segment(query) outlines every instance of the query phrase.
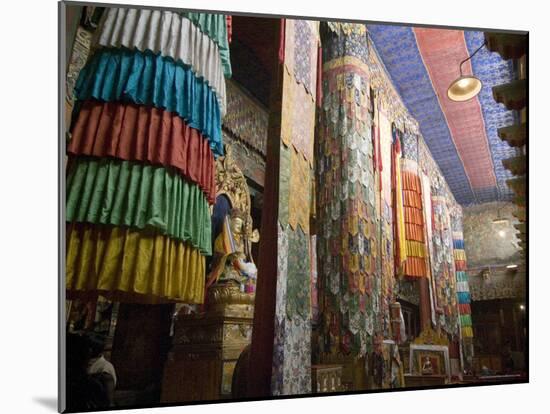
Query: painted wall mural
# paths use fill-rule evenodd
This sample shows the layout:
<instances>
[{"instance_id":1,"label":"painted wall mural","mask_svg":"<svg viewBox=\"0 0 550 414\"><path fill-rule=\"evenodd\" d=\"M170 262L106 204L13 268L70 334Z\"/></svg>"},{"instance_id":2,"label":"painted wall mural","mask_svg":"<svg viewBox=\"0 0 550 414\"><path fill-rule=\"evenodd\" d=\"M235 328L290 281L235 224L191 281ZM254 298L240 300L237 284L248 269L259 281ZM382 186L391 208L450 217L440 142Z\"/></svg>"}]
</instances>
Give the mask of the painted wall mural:
<instances>
[{"instance_id":1,"label":"painted wall mural","mask_svg":"<svg viewBox=\"0 0 550 414\"><path fill-rule=\"evenodd\" d=\"M517 232L513 225L520 223L512 214L517 208L513 203L493 202L464 208L463 225L465 248L470 268L478 268L493 265L501 266L511 264L517 264L520 260L520 250L514 236Z\"/></svg>"}]
</instances>

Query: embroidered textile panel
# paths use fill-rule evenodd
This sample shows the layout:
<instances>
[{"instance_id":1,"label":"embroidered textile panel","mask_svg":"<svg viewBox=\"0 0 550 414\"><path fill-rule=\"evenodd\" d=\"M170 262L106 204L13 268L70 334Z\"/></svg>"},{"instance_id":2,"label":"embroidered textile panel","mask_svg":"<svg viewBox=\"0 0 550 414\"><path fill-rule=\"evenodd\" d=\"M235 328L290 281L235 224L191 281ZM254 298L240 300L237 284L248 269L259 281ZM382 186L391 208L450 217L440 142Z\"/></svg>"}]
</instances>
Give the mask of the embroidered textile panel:
<instances>
[{"instance_id":1,"label":"embroidered textile panel","mask_svg":"<svg viewBox=\"0 0 550 414\"><path fill-rule=\"evenodd\" d=\"M296 82L296 80L289 72L285 71L283 83L283 105L281 115L281 135L282 141L287 147L292 145L296 151L300 153L310 164L313 162L313 148L315 124L315 104L314 97L308 93L302 85Z\"/></svg>"},{"instance_id":2,"label":"embroidered textile panel","mask_svg":"<svg viewBox=\"0 0 550 414\"><path fill-rule=\"evenodd\" d=\"M257 151L264 157L266 156L266 151L268 128L268 112L266 108L251 97L236 84L232 81L227 81L227 113L223 120L222 128L231 132L237 138L253 148Z\"/></svg>"},{"instance_id":3,"label":"embroidered textile panel","mask_svg":"<svg viewBox=\"0 0 550 414\"><path fill-rule=\"evenodd\" d=\"M272 372L272 395L302 394L311 392L311 297L310 230L309 225L313 195L312 186L313 146L315 123L315 83L317 79L317 65L318 23L286 19L285 53L281 121L281 135L279 163L279 197L278 266L274 348ZM304 57L296 58L293 51L302 52L305 46L310 47Z\"/></svg>"}]
</instances>

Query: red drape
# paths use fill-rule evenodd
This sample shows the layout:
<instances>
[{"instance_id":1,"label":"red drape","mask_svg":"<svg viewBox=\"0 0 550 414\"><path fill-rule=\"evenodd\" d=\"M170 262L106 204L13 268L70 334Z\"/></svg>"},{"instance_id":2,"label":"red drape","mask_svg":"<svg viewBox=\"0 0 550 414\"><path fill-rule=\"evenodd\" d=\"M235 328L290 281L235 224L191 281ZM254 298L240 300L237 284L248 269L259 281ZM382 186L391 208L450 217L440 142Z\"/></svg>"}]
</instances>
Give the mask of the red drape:
<instances>
[{"instance_id":1,"label":"red drape","mask_svg":"<svg viewBox=\"0 0 550 414\"><path fill-rule=\"evenodd\" d=\"M280 65L281 64L283 64L285 59L285 38L286 24L286 20L284 19L280 19L280 32L279 47L279 51L278 56Z\"/></svg>"},{"instance_id":2,"label":"red drape","mask_svg":"<svg viewBox=\"0 0 550 414\"><path fill-rule=\"evenodd\" d=\"M318 48L317 71L317 78L316 99L317 107L320 108L322 107L322 99L323 95L322 82L322 48L319 44Z\"/></svg>"},{"instance_id":3,"label":"red drape","mask_svg":"<svg viewBox=\"0 0 550 414\"><path fill-rule=\"evenodd\" d=\"M231 43L232 37L232 16L230 15L226 15L227 33L228 44L229 43Z\"/></svg>"},{"instance_id":4,"label":"red drape","mask_svg":"<svg viewBox=\"0 0 550 414\"><path fill-rule=\"evenodd\" d=\"M67 149L69 154L102 157L113 157L131 161L147 162L176 168L185 178L199 185L205 194L208 201L213 204L216 196L215 177L215 161L208 140L204 138L198 130L189 127L182 118L173 113L157 108L112 102L91 101L85 101L72 129L72 137Z\"/></svg>"}]
</instances>

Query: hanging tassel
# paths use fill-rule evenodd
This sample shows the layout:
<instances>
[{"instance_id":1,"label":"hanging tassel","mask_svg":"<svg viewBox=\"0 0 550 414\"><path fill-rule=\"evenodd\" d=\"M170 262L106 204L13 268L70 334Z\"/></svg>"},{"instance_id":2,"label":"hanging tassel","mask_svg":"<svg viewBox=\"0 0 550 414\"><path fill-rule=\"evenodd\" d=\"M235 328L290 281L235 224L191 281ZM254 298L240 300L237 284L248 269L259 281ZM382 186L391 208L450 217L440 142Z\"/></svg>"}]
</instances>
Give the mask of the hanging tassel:
<instances>
[{"instance_id":1,"label":"hanging tassel","mask_svg":"<svg viewBox=\"0 0 550 414\"><path fill-rule=\"evenodd\" d=\"M227 34L227 37L228 43L231 43L232 39L232 16L230 15L226 15Z\"/></svg>"},{"instance_id":2,"label":"hanging tassel","mask_svg":"<svg viewBox=\"0 0 550 414\"><path fill-rule=\"evenodd\" d=\"M317 107L320 108L322 107L323 90L322 89L322 48L320 44L319 43L317 58L318 56L317 63L317 78L316 99Z\"/></svg>"},{"instance_id":3,"label":"hanging tassel","mask_svg":"<svg viewBox=\"0 0 550 414\"><path fill-rule=\"evenodd\" d=\"M281 19L280 22L280 32L279 51L278 56L280 65L284 63L285 55L285 41L286 23L286 19Z\"/></svg>"}]
</instances>

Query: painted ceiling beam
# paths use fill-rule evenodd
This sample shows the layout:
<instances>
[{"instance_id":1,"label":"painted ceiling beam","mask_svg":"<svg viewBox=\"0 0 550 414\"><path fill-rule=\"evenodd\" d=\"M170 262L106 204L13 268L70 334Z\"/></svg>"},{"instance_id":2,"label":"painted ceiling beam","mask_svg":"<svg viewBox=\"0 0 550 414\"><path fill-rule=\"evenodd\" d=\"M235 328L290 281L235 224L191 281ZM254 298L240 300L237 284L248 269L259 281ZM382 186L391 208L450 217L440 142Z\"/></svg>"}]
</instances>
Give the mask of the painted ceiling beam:
<instances>
[{"instance_id":1,"label":"painted ceiling beam","mask_svg":"<svg viewBox=\"0 0 550 414\"><path fill-rule=\"evenodd\" d=\"M526 144L527 136L527 128L526 123L521 123L498 129L498 135L502 140L507 142L509 146L516 147L521 147Z\"/></svg>"},{"instance_id":2,"label":"painted ceiling beam","mask_svg":"<svg viewBox=\"0 0 550 414\"><path fill-rule=\"evenodd\" d=\"M504 60L514 59L518 59L525 55L527 48L526 36L513 34L503 33L485 32L485 38L487 42L487 47L490 51L498 53Z\"/></svg>"},{"instance_id":3,"label":"painted ceiling beam","mask_svg":"<svg viewBox=\"0 0 550 414\"><path fill-rule=\"evenodd\" d=\"M524 175L527 170L527 163L525 154L518 156L502 160L502 165L514 175Z\"/></svg>"},{"instance_id":4,"label":"painted ceiling beam","mask_svg":"<svg viewBox=\"0 0 550 414\"><path fill-rule=\"evenodd\" d=\"M508 109L521 110L526 106L526 100L527 84L525 79L521 79L510 82L506 84L500 85L493 87L493 94L495 101L504 104Z\"/></svg>"}]
</instances>

